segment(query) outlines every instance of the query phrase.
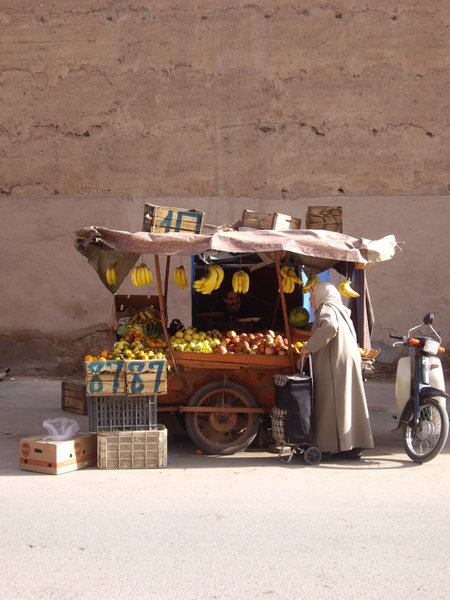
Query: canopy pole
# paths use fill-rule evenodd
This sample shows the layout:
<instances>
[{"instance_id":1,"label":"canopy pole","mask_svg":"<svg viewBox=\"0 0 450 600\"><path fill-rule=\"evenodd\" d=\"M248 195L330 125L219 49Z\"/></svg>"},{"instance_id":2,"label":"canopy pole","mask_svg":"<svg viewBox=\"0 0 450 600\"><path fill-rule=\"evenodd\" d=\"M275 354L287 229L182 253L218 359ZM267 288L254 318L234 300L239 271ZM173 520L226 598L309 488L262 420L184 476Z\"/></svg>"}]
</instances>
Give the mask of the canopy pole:
<instances>
[{"instance_id":1,"label":"canopy pole","mask_svg":"<svg viewBox=\"0 0 450 600\"><path fill-rule=\"evenodd\" d=\"M165 301L162 291L162 284L159 257L156 253L154 256L155 262L156 277L157 281L158 293L160 308L161 318L161 322L165 339L168 347L175 370L178 376L180 372L178 364L174 354L169 335L167 329L167 319Z\"/></svg>"},{"instance_id":2,"label":"canopy pole","mask_svg":"<svg viewBox=\"0 0 450 600\"><path fill-rule=\"evenodd\" d=\"M287 337L289 349L288 350L292 373L296 373L296 368L295 364L294 353L290 331L285 296L282 283L279 254L278 252L274 252L274 256L277 276L279 289L279 294L281 301L284 322L286 337Z\"/></svg>"},{"instance_id":3,"label":"canopy pole","mask_svg":"<svg viewBox=\"0 0 450 600\"><path fill-rule=\"evenodd\" d=\"M170 255L166 255L166 267L165 274L164 293L164 297L167 308L168 288L170 265L171 257Z\"/></svg>"}]
</instances>

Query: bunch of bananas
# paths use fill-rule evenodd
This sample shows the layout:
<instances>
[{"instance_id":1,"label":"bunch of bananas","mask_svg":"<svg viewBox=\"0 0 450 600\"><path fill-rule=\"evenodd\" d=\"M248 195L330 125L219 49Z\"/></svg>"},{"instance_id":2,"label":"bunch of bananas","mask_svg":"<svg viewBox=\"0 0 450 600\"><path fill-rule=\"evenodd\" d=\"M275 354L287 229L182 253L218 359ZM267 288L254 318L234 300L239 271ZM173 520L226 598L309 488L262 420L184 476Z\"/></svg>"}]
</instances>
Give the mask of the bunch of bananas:
<instances>
[{"instance_id":1,"label":"bunch of bananas","mask_svg":"<svg viewBox=\"0 0 450 600\"><path fill-rule=\"evenodd\" d=\"M176 286L182 288L187 288L188 284L186 276L184 267L180 265L180 267L175 268L173 274L173 279Z\"/></svg>"},{"instance_id":2,"label":"bunch of bananas","mask_svg":"<svg viewBox=\"0 0 450 600\"><path fill-rule=\"evenodd\" d=\"M157 313L150 309L146 309L135 312L129 320L129 325L138 324L143 324L153 322L157 322L158 318Z\"/></svg>"},{"instance_id":3,"label":"bunch of bananas","mask_svg":"<svg viewBox=\"0 0 450 600\"><path fill-rule=\"evenodd\" d=\"M320 281L318 276L310 276L304 286L302 290L303 294L308 293L314 285Z\"/></svg>"},{"instance_id":4,"label":"bunch of bananas","mask_svg":"<svg viewBox=\"0 0 450 600\"><path fill-rule=\"evenodd\" d=\"M293 293L296 284L302 284L302 279L298 277L294 267L286 265L281 268L282 284L284 293Z\"/></svg>"},{"instance_id":5,"label":"bunch of bananas","mask_svg":"<svg viewBox=\"0 0 450 600\"><path fill-rule=\"evenodd\" d=\"M351 279L347 278L343 280L338 284L338 289L342 296L349 298L355 298L359 297L359 293L352 289L351 284Z\"/></svg>"},{"instance_id":6,"label":"bunch of bananas","mask_svg":"<svg viewBox=\"0 0 450 600\"><path fill-rule=\"evenodd\" d=\"M115 285L117 281L116 278L116 273L114 267L108 267L106 273L106 279L109 286L111 286Z\"/></svg>"},{"instance_id":7,"label":"bunch of bananas","mask_svg":"<svg viewBox=\"0 0 450 600\"><path fill-rule=\"evenodd\" d=\"M244 270L240 270L233 273L232 279L232 288L235 293L239 293L246 294L249 290L249 276Z\"/></svg>"},{"instance_id":8,"label":"bunch of bananas","mask_svg":"<svg viewBox=\"0 0 450 600\"><path fill-rule=\"evenodd\" d=\"M196 291L203 294L208 295L219 288L223 280L224 276L224 271L220 266L216 265L209 265L206 272L205 276L199 279L194 281L193 286Z\"/></svg>"},{"instance_id":9,"label":"bunch of bananas","mask_svg":"<svg viewBox=\"0 0 450 600\"><path fill-rule=\"evenodd\" d=\"M137 267L133 268L131 274L131 278L132 284L136 287L141 287L152 284L153 280L153 276L151 270L147 267L145 263L143 263Z\"/></svg>"}]
</instances>

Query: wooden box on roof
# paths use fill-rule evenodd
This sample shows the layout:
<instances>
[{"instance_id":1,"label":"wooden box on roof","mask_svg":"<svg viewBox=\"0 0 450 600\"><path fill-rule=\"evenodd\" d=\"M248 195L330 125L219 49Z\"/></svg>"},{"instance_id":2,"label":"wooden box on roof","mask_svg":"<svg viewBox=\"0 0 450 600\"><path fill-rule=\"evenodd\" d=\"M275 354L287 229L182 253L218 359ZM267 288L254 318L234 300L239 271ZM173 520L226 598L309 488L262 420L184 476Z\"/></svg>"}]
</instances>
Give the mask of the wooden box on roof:
<instances>
[{"instance_id":1,"label":"wooden box on roof","mask_svg":"<svg viewBox=\"0 0 450 600\"><path fill-rule=\"evenodd\" d=\"M157 233L168 233L179 232L200 233L203 225L204 213L193 209L188 209L177 207L171 207L157 206L146 203L144 207L144 213L142 230L146 232Z\"/></svg>"},{"instance_id":2,"label":"wooden box on roof","mask_svg":"<svg viewBox=\"0 0 450 600\"><path fill-rule=\"evenodd\" d=\"M306 226L309 229L319 229L343 233L342 207L338 206L310 206L307 211Z\"/></svg>"},{"instance_id":3,"label":"wooden box on roof","mask_svg":"<svg viewBox=\"0 0 450 600\"><path fill-rule=\"evenodd\" d=\"M262 213L249 210L244 210L241 219L243 227L251 227L257 229L261 229L281 231L286 230L295 230L301 228L301 220L302 219L279 213Z\"/></svg>"}]
</instances>

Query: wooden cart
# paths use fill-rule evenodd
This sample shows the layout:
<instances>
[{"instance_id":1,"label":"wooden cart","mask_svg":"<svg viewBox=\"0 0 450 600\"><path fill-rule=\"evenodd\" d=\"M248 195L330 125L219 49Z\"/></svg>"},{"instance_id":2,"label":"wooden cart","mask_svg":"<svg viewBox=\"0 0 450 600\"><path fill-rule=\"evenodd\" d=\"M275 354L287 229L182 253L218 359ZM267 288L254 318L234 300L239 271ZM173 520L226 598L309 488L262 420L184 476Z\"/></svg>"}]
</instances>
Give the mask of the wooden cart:
<instances>
[{"instance_id":1,"label":"wooden cart","mask_svg":"<svg viewBox=\"0 0 450 600\"><path fill-rule=\"evenodd\" d=\"M273 375L296 372L296 356L293 350L280 264L288 260L295 260L314 274L331 267L346 271L349 266L361 268L355 280L359 293L356 330L365 333L365 279L363 267L370 263L389 259L394 255L396 244L394 235L375 242L352 238L339 233L309 230L276 232L264 231L246 232L245 236L237 232L221 231L211 235L176 233L159 234L118 232L99 227L92 227L77 231L77 249L87 256L86 248L90 247L89 256L93 254L92 245L97 245L99 252L109 251L108 265L123 259L124 252L153 255L161 316L161 323L168 346L168 359L170 367L167 384L167 394L158 397L158 412L178 412L184 415L187 430L193 442L205 452L224 455L235 453L248 447L257 434L264 415L269 415L274 405ZM167 297L171 255L199 255L210 248L216 252L222 249L227 252L264 252L266 261L269 252L275 266L279 292L278 300L283 314L284 334L291 350L287 356L270 355L181 353L173 351L167 329ZM164 279L159 259L162 253L166 256ZM97 269L103 282L105 275ZM122 283L119 277L117 287Z\"/></svg>"}]
</instances>

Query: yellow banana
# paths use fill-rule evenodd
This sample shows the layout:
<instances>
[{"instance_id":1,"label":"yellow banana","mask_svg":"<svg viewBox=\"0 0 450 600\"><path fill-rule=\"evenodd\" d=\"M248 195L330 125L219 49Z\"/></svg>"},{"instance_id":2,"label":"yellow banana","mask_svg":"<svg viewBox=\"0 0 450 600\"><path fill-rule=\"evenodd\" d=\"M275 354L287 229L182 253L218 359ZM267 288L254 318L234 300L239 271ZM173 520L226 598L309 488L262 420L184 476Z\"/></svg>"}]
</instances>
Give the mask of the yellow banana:
<instances>
[{"instance_id":1,"label":"yellow banana","mask_svg":"<svg viewBox=\"0 0 450 600\"><path fill-rule=\"evenodd\" d=\"M106 273L106 278L108 285L112 286L116 284L116 275L114 267L108 267Z\"/></svg>"},{"instance_id":2,"label":"yellow banana","mask_svg":"<svg viewBox=\"0 0 450 600\"><path fill-rule=\"evenodd\" d=\"M222 282L224 278L224 272L223 268L218 265L213 265L213 266L209 268L213 268L217 273L217 279L216 284L214 289L218 289L222 283Z\"/></svg>"},{"instance_id":3,"label":"yellow banana","mask_svg":"<svg viewBox=\"0 0 450 600\"><path fill-rule=\"evenodd\" d=\"M243 277L243 286L242 293L244 294L248 293L249 289L249 285L250 281L249 276L246 272L244 272Z\"/></svg>"},{"instance_id":4,"label":"yellow banana","mask_svg":"<svg viewBox=\"0 0 450 600\"><path fill-rule=\"evenodd\" d=\"M174 269L174 271L173 278L176 286L182 288L184 288L188 286L185 274L185 271L183 266L181 266Z\"/></svg>"},{"instance_id":5,"label":"yellow banana","mask_svg":"<svg viewBox=\"0 0 450 600\"><path fill-rule=\"evenodd\" d=\"M208 295L212 293L212 292L215 288L217 282L218 274L216 270L209 267L207 270L207 276L205 284L202 293Z\"/></svg>"},{"instance_id":6,"label":"yellow banana","mask_svg":"<svg viewBox=\"0 0 450 600\"><path fill-rule=\"evenodd\" d=\"M131 279L133 286L138 287L139 287L139 284L137 278L137 269L138 268L134 267L131 273Z\"/></svg>"},{"instance_id":7,"label":"yellow banana","mask_svg":"<svg viewBox=\"0 0 450 600\"><path fill-rule=\"evenodd\" d=\"M359 295L356 291L352 289L351 284L351 280L347 278L347 279L343 280L338 286L338 288L341 294L345 297L351 298L355 298L359 297Z\"/></svg>"},{"instance_id":8,"label":"yellow banana","mask_svg":"<svg viewBox=\"0 0 450 600\"><path fill-rule=\"evenodd\" d=\"M303 287L302 291L304 294L309 292L314 285L320 281L318 277L316 276L312 276L310 277L309 277L306 283Z\"/></svg>"},{"instance_id":9,"label":"yellow banana","mask_svg":"<svg viewBox=\"0 0 450 600\"><path fill-rule=\"evenodd\" d=\"M146 268L146 280L148 285L151 285L153 282L153 275L151 270L147 267Z\"/></svg>"}]
</instances>

